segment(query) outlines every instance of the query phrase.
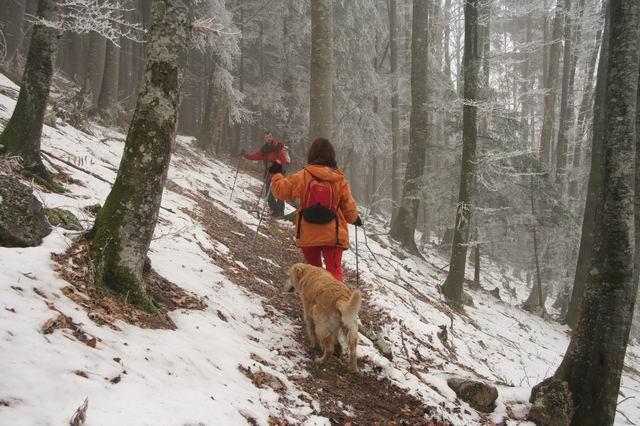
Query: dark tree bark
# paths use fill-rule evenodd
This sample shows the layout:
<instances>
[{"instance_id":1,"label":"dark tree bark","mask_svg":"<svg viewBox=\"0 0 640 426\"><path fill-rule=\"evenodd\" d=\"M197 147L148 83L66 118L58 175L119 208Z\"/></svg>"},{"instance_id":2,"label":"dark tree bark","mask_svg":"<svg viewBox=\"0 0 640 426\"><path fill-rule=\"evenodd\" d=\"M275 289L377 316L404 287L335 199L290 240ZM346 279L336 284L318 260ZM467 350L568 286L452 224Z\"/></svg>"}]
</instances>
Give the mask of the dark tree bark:
<instances>
[{"instance_id":1,"label":"dark tree bark","mask_svg":"<svg viewBox=\"0 0 640 426\"><path fill-rule=\"evenodd\" d=\"M576 410L571 425L612 425L615 417L622 369L629 335L637 287L634 272L634 248L635 244L634 223L639 219L634 217L636 166L636 116L640 35L640 3L636 1L612 0L610 4L610 30L605 109L607 113L604 126L603 155L604 161L603 194L596 207L596 222L591 265L581 305L581 315L562 363L556 372L556 378L567 381Z\"/></svg>"},{"instance_id":2,"label":"dark tree bark","mask_svg":"<svg viewBox=\"0 0 640 426\"><path fill-rule=\"evenodd\" d=\"M311 20L312 24L311 37L310 94L310 142L318 137L332 138L333 116L332 98L334 65L333 50L333 5L332 0L311 0Z\"/></svg>"},{"instance_id":3,"label":"dark tree bark","mask_svg":"<svg viewBox=\"0 0 640 426\"><path fill-rule=\"evenodd\" d=\"M113 111L118 99L118 78L119 70L120 48L110 41L107 41L105 59L105 63L100 93L98 100L98 107L101 116L109 121L113 121L116 117L117 111Z\"/></svg>"},{"instance_id":4,"label":"dark tree bark","mask_svg":"<svg viewBox=\"0 0 640 426\"><path fill-rule=\"evenodd\" d=\"M545 306L546 298L546 294L542 284L542 277L540 268L539 251L539 246L537 230L537 220L535 206L535 201L536 185L534 176L531 176L530 181L530 202L532 218L532 225L531 230L533 245L535 276L534 285L532 286L530 294L524 303L523 308L528 311L542 317L547 315Z\"/></svg>"},{"instance_id":5,"label":"dark tree bark","mask_svg":"<svg viewBox=\"0 0 640 426\"><path fill-rule=\"evenodd\" d=\"M458 303L462 301L463 284L466 265L467 249L466 242L472 211L472 200L474 189L474 180L476 156L476 142L477 132L476 125L477 107L468 103L477 101L478 76L480 63L478 55L478 0L469 0L465 3L464 14L465 18L464 65L464 95L465 103L463 107L463 147L459 196L456 211L453 241L449 272L442 288L443 294L451 301Z\"/></svg>"},{"instance_id":6,"label":"dark tree bark","mask_svg":"<svg viewBox=\"0 0 640 426\"><path fill-rule=\"evenodd\" d=\"M397 19L396 0L389 0L389 41L391 84L391 121L392 143L391 185L392 203L392 221L394 221L400 206L400 191L399 176L401 149L401 132L399 120L399 97L398 92L399 88L398 81L398 30Z\"/></svg>"},{"instance_id":7,"label":"dark tree bark","mask_svg":"<svg viewBox=\"0 0 640 426\"><path fill-rule=\"evenodd\" d=\"M530 61L530 53L526 52L524 55L521 72L522 78L521 96L522 98L521 102L522 108L522 124L523 132L522 139L526 142L528 142L530 137L530 132L528 123L529 113L532 108L532 97L529 92L532 84L530 80L530 70L531 66ZM527 47L532 40L533 18L531 12L527 17L526 32L526 38L525 40Z\"/></svg>"},{"instance_id":8,"label":"dark tree bark","mask_svg":"<svg viewBox=\"0 0 640 426\"><path fill-rule=\"evenodd\" d=\"M104 69L104 61L105 57L106 41L101 35L94 31L88 34L88 56L86 64L86 70L84 74L84 79L81 91L81 95L86 98L89 104L88 107L90 113L95 113L97 109L97 102L102 81L102 76Z\"/></svg>"},{"instance_id":9,"label":"dark tree bark","mask_svg":"<svg viewBox=\"0 0 640 426\"><path fill-rule=\"evenodd\" d=\"M180 85L183 63L179 56L188 46L190 35L189 13L183 2L178 0L153 0L153 21L147 45L148 55L143 85L129 130L117 178L102 208L98 213L93 232L94 238L90 254L94 270L95 281L98 286L105 287L125 296L128 301L153 312L154 308L146 289L143 277L143 270L146 256L156 224L176 133L177 116L180 94Z\"/></svg>"},{"instance_id":10,"label":"dark tree bark","mask_svg":"<svg viewBox=\"0 0 640 426\"><path fill-rule=\"evenodd\" d=\"M564 6L566 14L565 19L563 66L562 83L559 121L556 151L556 163L555 180L560 186L561 193L564 187L563 183L565 175L565 170L567 162L568 140L568 133L573 117L572 113L573 107L572 97L573 95L573 81L575 73L575 64L572 44L574 35L571 17L571 0L564 0Z\"/></svg>"},{"instance_id":11,"label":"dark tree bark","mask_svg":"<svg viewBox=\"0 0 640 426\"><path fill-rule=\"evenodd\" d=\"M546 92L544 96L544 112L540 146L540 161L545 165L549 165L552 159L551 153L553 140L553 131L555 119L556 89L559 65L561 46L560 40L562 36L564 18L563 13L562 0L557 0L555 15L554 19L551 46L549 50L548 70L544 88Z\"/></svg>"},{"instance_id":12,"label":"dark tree bark","mask_svg":"<svg viewBox=\"0 0 640 426\"><path fill-rule=\"evenodd\" d=\"M445 24L444 29L444 69L443 71L448 82L451 82L451 59L449 47L450 41L451 0L445 0L444 9L444 20Z\"/></svg>"},{"instance_id":13,"label":"dark tree bark","mask_svg":"<svg viewBox=\"0 0 640 426\"><path fill-rule=\"evenodd\" d=\"M428 75L429 39L428 10L430 0L413 0L413 9L412 39L411 48L411 93L412 103L410 121L410 144L400 206L393 221L390 232L391 237L401 242L404 247L415 254L419 253L414 239L420 203L420 194L425 166L425 160L429 129L427 103L428 92L426 75Z\"/></svg>"},{"instance_id":14,"label":"dark tree bark","mask_svg":"<svg viewBox=\"0 0 640 426\"><path fill-rule=\"evenodd\" d=\"M9 64L13 62L16 56L24 37L23 28L23 24L25 9L25 0L9 0L3 3L2 8L4 9L0 15L2 18L2 27L6 43L6 55L4 59L5 64Z\"/></svg>"},{"instance_id":15,"label":"dark tree bark","mask_svg":"<svg viewBox=\"0 0 640 426\"><path fill-rule=\"evenodd\" d=\"M593 76L601 44L602 32L602 27L596 33L595 41L586 71L586 80L577 118L576 133L576 141L573 156L573 167L576 168L580 167L582 158L583 146L588 139L587 130L588 116L593 117L592 111L594 93L593 92L594 77ZM574 197L578 195L578 183L574 179L570 186L570 195ZM605 8L603 4L602 11L602 15L605 15ZM591 133L591 138L594 136Z\"/></svg>"},{"instance_id":16,"label":"dark tree bark","mask_svg":"<svg viewBox=\"0 0 640 426\"><path fill-rule=\"evenodd\" d=\"M205 66L208 72L209 76L204 107L204 112L202 115L202 121L200 129L198 133L198 145L203 148L212 152L214 151L214 133L216 129L215 123L215 89L214 78L216 63L215 58L211 58L206 62L209 62L209 67Z\"/></svg>"},{"instance_id":17,"label":"dark tree bark","mask_svg":"<svg viewBox=\"0 0 640 426\"><path fill-rule=\"evenodd\" d=\"M590 172L587 187L587 193L583 218L580 244L576 269L569 307L566 318L567 324L573 328L578 324L579 312L585 285L590 270L594 236L596 206L600 204L603 191L603 141L607 111L605 107L605 99L607 87L607 65L609 53L608 47L609 43L609 23L607 18L602 35L602 39L598 66L593 108L593 124Z\"/></svg>"},{"instance_id":18,"label":"dark tree bark","mask_svg":"<svg viewBox=\"0 0 640 426\"><path fill-rule=\"evenodd\" d=\"M32 36L17 103L13 113L3 132L0 136L0 145L4 147L5 153L20 155L23 168L35 176L41 178L51 189L59 189L52 179L42 161L40 154L42 130L51 83L53 77L55 54L59 34L56 30L40 25L34 25ZM38 0L38 16L43 19L55 21L57 17L57 6L54 0Z\"/></svg>"},{"instance_id":19,"label":"dark tree bark","mask_svg":"<svg viewBox=\"0 0 640 426\"><path fill-rule=\"evenodd\" d=\"M479 233L476 225L475 234L474 257L474 278L473 283L476 288L480 288L480 283L481 261L480 254Z\"/></svg>"}]
</instances>

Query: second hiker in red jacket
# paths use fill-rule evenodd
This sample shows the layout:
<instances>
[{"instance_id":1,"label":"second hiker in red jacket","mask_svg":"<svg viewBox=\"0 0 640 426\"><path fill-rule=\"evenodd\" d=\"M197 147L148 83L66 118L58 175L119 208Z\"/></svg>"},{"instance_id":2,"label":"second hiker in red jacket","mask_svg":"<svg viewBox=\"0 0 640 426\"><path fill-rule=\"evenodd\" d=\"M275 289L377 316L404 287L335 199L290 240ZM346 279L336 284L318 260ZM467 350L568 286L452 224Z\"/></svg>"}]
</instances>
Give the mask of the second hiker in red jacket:
<instances>
[{"instance_id":1,"label":"second hiker in red jacket","mask_svg":"<svg viewBox=\"0 0 640 426\"><path fill-rule=\"evenodd\" d=\"M245 159L255 161L262 161L265 167L264 177L265 181L265 190L269 191L267 201L273 217L280 217L284 215L284 201L274 198L269 188L272 176L268 169L271 164L276 163L283 165L285 167L291 163L284 142L273 139L273 134L269 131L265 131L263 135L263 144L257 151L246 153L243 150L242 154Z\"/></svg>"}]
</instances>

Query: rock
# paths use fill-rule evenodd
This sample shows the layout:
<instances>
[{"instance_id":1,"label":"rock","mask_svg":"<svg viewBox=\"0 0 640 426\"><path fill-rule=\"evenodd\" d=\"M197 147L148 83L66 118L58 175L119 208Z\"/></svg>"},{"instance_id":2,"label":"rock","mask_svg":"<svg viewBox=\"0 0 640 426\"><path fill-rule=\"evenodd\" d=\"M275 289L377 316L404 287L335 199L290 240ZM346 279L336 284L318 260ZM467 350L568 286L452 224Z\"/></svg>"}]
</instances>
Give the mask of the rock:
<instances>
[{"instance_id":1,"label":"rock","mask_svg":"<svg viewBox=\"0 0 640 426\"><path fill-rule=\"evenodd\" d=\"M455 391L456 395L475 409L484 412L492 412L495 407L495 402L498 396L498 390L493 386L482 382L458 378L451 378L447 380L448 386Z\"/></svg>"},{"instance_id":2,"label":"rock","mask_svg":"<svg viewBox=\"0 0 640 426\"><path fill-rule=\"evenodd\" d=\"M462 304L466 306L473 307L474 307L474 303L473 298L470 294L464 291L462 293Z\"/></svg>"},{"instance_id":3,"label":"rock","mask_svg":"<svg viewBox=\"0 0 640 426\"><path fill-rule=\"evenodd\" d=\"M574 410L571 396L567 383L554 377L550 377L533 387L530 399L532 406L527 419L540 426L566 426L570 425Z\"/></svg>"},{"instance_id":4,"label":"rock","mask_svg":"<svg viewBox=\"0 0 640 426\"><path fill-rule=\"evenodd\" d=\"M494 297L499 300L502 300L500 294L500 289L497 287L493 288L495 289L489 291L489 295L490 294Z\"/></svg>"},{"instance_id":5,"label":"rock","mask_svg":"<svg viewBox=\"0 0 640 426\"><path fill-rule=\"evenodd\" d=\"M30 247L40 245L43 238L50 233L51 229L46 219L44 210L41 204L33 194L31 189L12 176L0 175L0 246L11 247Z\"/></svg>"},{"instance_id":6,"label":"rock","mask_svg":"<svg viewBox=\"0 0 640 426\"><path fill-rule=\"evenodd\" d=\"M50 208L45 210L48 218L51 225L63 228L64 229L76 231L82 231L83 228L79 221L74 214L66 210L59 208Z\"/></svg>"}]
</instances>

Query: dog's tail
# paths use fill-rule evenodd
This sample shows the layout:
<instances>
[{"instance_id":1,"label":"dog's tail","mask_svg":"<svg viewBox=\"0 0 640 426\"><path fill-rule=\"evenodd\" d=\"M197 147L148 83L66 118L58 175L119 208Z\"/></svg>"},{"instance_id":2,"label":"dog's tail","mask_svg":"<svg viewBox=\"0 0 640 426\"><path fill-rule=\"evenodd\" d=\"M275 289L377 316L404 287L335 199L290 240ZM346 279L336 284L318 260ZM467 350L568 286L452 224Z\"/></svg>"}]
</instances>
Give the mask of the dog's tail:
<instances>
[{"instance_id":1,"label":"dog's tail","mask_svg":"<svg viewBox=\"0 0 640 426\"><path fill-rule=\"evenodd\" d=\"M350 298L346 301L337 301L337 309L341 312L342 318L342 322L346 325L350 325L355 321L361 305L362 299L362 295L360 291L356 289L352 293Z\"/></svg>"}]
</instances>

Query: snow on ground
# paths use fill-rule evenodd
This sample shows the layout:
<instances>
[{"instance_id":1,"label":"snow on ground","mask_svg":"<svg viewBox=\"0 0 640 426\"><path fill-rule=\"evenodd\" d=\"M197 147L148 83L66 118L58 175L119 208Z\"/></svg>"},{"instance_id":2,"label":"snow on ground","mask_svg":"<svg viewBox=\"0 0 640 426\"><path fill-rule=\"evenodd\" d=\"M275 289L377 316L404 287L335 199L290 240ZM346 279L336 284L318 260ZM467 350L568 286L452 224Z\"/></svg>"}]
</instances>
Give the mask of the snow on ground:
<instances>
[{"instance_id":1,"label":"snow on ground","mask_svg":"<svg viewBox=\"0 0 640 426\"><path fill-rule=\"evenodd\" d=\"M89 397L88 425L125 425L244 424L249 416L266 425L270 415L288 419L291 423L327 424L328 420L313 414L310 406L297 403L300 390L286 378L299 372L299 359L308 355L292 338L292 331L300 325L279 314L265 315L264 300L231 283L203 250L213 249L225 255L229 248L211 238L186 212L195 208L193 201L175 192L165 190L159 221L149 255L156 271L177 285L206 299L208 306L204 311L177 310L170 314L178 330L146 330L118 322L119 332L94 324L83 309L62 294L61 289L68 284L53 271L49 253L64 253L74 235L56 227L40 247L21 249L0 248L0 376L0 424L65 424L85 398ZM422 398L426 404L440 406L446 418L459 425L501 422L508 413L511 418L526 415L530 387L552 373L561 360L569 340L567 328L533 316L514 307L527 296L526 285L483 257L483 286L488 290L508 283L516 292L501 303L484 291L470 291L476 305L463 316L452 312L442 301L436 286L444 282L447 255L430 246L426 262L404 253L384 235L365 237L362 228L359 232L359 267L366 298L389 314L392 320L384 329L394 349L394 361L383 358L363 336L358 356L371 358L381 374ZM168 177L173 183L193 191L207 191L220 209L246 223L246 233L236 238L251 238L258 220L241 207L243 202L256 203L252 190L262 182L240 173L233 199L229 199L236 166L195 154L189 138L180 138ZM92 136L60 123L57 129L45 127L43 148L113 182L123 147L123 135L95 125ZM91 218L81 208L104 201L110 185L53 160L83 184L67 186L72 192L61 195L34 191L47 207L62 207L72 211L89 227ZM450 376L476 377L497 383L500 395L495 412L487 418L459 401L445 383ZM640 345L629 346L616 425L626 425L640 418ZM85 332L100 339L95 350L60 331L45 336L39 329L56 314L46 306L47 301L82 325ZM256 356L274 367L259 366L280 379L288 388L283 397L269 388L259 389L239 370L238 365L256 367ZM7 120L16 102L0 93L0 117ZM346 266L355 270L354 250L345 253ZM367 227L369 234L384 230L373 220ZM15 89L15 85L0 74L0 86ZM265 262L272 262L267 253L258 253ZM447 339L442 338L441 326L447 326ZM87 378L76 375L76 371L86 372Z\"/></svg>"}]
</instances>

